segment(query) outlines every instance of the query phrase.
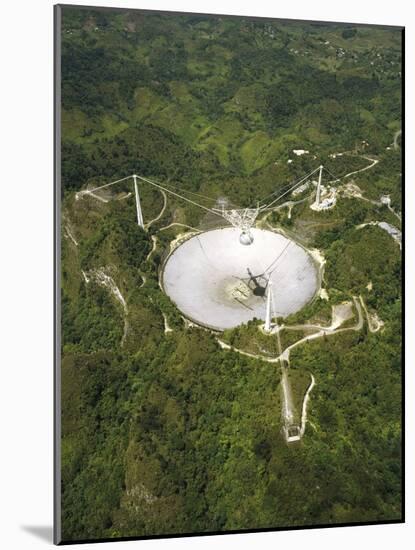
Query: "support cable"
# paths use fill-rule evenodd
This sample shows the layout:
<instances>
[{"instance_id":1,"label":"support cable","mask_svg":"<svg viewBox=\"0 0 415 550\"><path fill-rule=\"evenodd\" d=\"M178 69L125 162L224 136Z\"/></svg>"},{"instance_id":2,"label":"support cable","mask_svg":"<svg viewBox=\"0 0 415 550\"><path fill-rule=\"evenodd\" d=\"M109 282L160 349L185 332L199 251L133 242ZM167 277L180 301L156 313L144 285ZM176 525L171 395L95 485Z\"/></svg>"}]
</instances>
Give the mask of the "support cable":
<instances>
[{"instance_id":1,"label":"support cable","mask_svg":"<svg viewBox=\"0 0 415 550\"><path fill-rule=\"evenodd\" d=\"M190 203L211 213L214 214L219 217L223 218L223 216L217 212L188 198L181 195L161 185L141 176L136 175L136 177L141 180L146 182L175 196Z\"/></svg>"},{"instance_id":2,"label":"support cable","mask_svg":"<svg viewBox=\"0 0 415 550\"><path fill-rule=\"evenodd\" d=\"M333 180L328 183L334 183L341 180L344 176L338 177L337 177L329 170L324 166L323 165L323 170L325 170L330 176L334 178Z\"/></svg>"},{"instance_id":3,"label":"support cable","mask_svg":"<svg viewBox=\"0 0 415 550\"><path fill-rule=\"evenodd\" d=\"M213 208L209 208L173 190L170 187L178 188L171 184L162 185L142 176L135 175L131 175L90 189L78 192L80 195L85 194L91 194L102 189L135 177L151 185L191 204L203 209L212 214L224 219L222 212L218 209ZM267 205L262 206L257 208L258 211L273 210L272 206L283 197L292 191L319 170L318 167L296 182ZM186 193L200 197L209 200L215 201L218 200L195 192L180 189L182 193ZM326 169L330 174L333 178L335 176ZM277 191L270 196L272 196L279 191Z\"/></svg>"},{"instance_id":4,"label":"support cable","mask_svg":"<svg viewBox=\"0 0 415 550\"><path fill-rule=\"evenodd\" d=\"M115 181L108 183L105 184L92 189L88 189L78 192L83 194L94 193L94 192L107 187L126 180L133 177L134 176L130 175Z\"/></svg>"},{"instance_id":5,"label":"support cable","mask_svg":"<svg viewBox=\"0 0 415 550\"><path fill-rule=\"evenodd\" d=\"M295 180L295 184L291 182L280 189L278 189L275 191L266 196L262 199L258 202L260 203L263 203L268 199L283 191L290 189L297 184L297 180ZM312 172L308 174L308 178L312 173Z\"/></svg>"},{"instance_id":6,"label":"support cable","mask_svg":"<svg viewBox=\"0 0 415 550\"><path fill-rule=\"evenodd\" d=\"M289 189L285 192L283 193L266 206L260 207L259 211L271 210L272 205L274 204L283 197L293 190L294 190L294 188L298 186L305 181L320 169L320 167L319 167L314 170L299 180Z\"/></svg>"},{"instance_id":7,"label":"support cable","mask_svg":"<svg viewBox=\"0 0 415 550\"><path fill-rule=\"evenodd\" d=\"M171 187L176 190L178 191L179 190L183 193L185 193L193 195L210 201L215 202L217 201L217 198L209 197L209 196L198 193L191 191L182 188L178 185L170 183L168 184L166 183L162 184L167 187Z\"/></svg>"},{"instance_id":8,"label":"support cable","mask_svg":"<svg viewBox=\"0 0 415 550\"><path fill-rule=\"evenodd\" d=\"M289 241L285 246L281 252L279 254L271 263L264 272L265 273L269 273L269 277L273 273L277 266L277 265L275 265L273 269L270 271L271 268L274 264L277 264L278 261L282 256L287 249L291 244L291 241Z\"/></svg>"}]
</instances>

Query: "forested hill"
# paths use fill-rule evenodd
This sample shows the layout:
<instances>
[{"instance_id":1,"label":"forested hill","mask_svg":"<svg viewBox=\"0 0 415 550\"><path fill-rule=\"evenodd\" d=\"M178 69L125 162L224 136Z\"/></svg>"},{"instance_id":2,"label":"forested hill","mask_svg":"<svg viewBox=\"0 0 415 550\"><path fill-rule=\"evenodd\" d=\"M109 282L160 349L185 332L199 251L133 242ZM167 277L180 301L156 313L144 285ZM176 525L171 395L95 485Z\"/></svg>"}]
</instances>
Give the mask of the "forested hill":
<instances>
[{"instance_id":1,"label":"forested hill","mask_svg":"<svg viewBox=\"0 0 415 550\"><path fill-rule=\"evenodd\" d=\"M62 527L64 541L120 537L399 520L401 516L401 256L399 243L377 223L384 222L400 228L401 193L401 30L391 28L161 14L62 7ZM288 446L281 432L281 378L279 365L254 356L278 349L275 337L261 333L255 320L223 335L224 349L211 331L189 325L159 286L160 267L171 242L200 226L206 212L144 185L139 186L146 229L137 226L133 186L124 182L95 195L75 196L77 191L136 173L203 196L224 197L240 207L248 206L322 164L337 177L338 196L335 207L320 212L309 208L314 198L312 184L284 206L257 221L264 228L282 232L324 258L324 291L302 310L283 321L290 327L281 335L283 347L305 336L299 323L330 324L333 306L349 307L354 317L345 321L346 330L299 345L290 356L290 378L299 412L312 374L316 382L310 395L306 430L300 442ZM360 328L354 330L356 302L367 308ZM390 204L379 200L389 194Z\"/></svg>"},{"instance_id":2,"label":"forested hill","mask_svg":"<svg viewBox=\"0 0 415 550\"><path fill-rule=\"evenodd\" d=\"M208 187L211 180L259 176L265 194L271 185L303 172L313 160L309 157L287 166L287 161L293 149L307 149L319 158L333 152L353 149L365 140L369 142L367 153L381 153L392 142L394 132L400 128L401 94L401 34L399 29L338 26L313 23L266 21L220 17L186 16L81 10L65 8L62 37L63 165L64 190L78 189L90 179L120 177L133 172L177 180L194 188Z\"/></svg>"}]
</instances>

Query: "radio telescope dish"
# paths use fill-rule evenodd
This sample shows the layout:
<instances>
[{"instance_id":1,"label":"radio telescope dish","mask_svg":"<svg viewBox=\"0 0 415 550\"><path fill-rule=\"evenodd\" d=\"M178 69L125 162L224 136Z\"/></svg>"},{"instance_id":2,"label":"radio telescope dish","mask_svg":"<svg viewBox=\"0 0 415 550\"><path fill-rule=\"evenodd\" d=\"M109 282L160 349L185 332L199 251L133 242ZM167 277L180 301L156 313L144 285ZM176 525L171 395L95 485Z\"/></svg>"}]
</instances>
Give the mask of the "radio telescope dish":
<instances>
[{"instance_id":1,"label":"radio telescope dish","mask_svg":"<svg viewBox=\"0 0 415 550\"><path fill-rule=\"evenodd\" d=\"M163 266L162 281L163 289L185 316L193 322L220 331L234 327L253 319L265 319L266 307L266 290L268 282L272 282L276 316L284 317L299 310L311 300L319 288L319 278L318 271L311 256L304 248L285 236L271 231L253 228L249 232L252 238L250 246L241 244L241 237L246 238L247 232L242 233L237 227L227 228L210 230L191 237L173 250Z\"/></svg>"}]
</instances>

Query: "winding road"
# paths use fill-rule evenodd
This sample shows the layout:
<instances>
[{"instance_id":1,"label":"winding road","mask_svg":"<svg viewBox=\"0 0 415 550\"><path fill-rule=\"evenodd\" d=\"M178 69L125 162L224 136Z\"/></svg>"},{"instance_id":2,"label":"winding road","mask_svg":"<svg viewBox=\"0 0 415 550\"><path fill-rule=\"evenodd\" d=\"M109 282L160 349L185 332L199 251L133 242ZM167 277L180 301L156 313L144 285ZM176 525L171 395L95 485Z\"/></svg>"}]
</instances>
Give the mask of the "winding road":
<instances>
[{"instance_id":1,"label":"winding road","mask_svg":"<svg viewBox=\"0 0 415 550\"><path fill-rule=\"evenodd\" d=\"M331 327L322 327L318 325L297 325L298 328L315 328L319 331L303 338L288 347L281 353L281 347L279 356L270 358L263 355L250 353L233 347L216 337L217 342L222 349L230 350L252 358L257 359L271 363L276 363L281 362L282 368L282 374L281 381L284 401L283 404L283 414L285 422L289 424L293 420L294 412L291 394L285 367L283 366L284 362L289 363L289 358L291 350L307 341L351 330L358 331L362 329L364 321L362 306L365 312L369 324L369 317L362 298L353 296L354 303L358 316L356 324L350 327L338 328L338 320L333 317ZM314 377L310 372L311 378L311 382L305 394L303 401L299 439L304 435L307 421L307 408L310 398L310 394L316 383ZM298 438L292 438L293 441ZM279 336L279 331L276 335Z\"/></svg>"},{"instance_id":2,"label":"winding road","mask_svg":"<svg viewBox=\"0 0 415 550\"><path fill-rule=\"evenodd\" d=\"M367 170L370 169L380 162L379 161L378 159L373 159L369 157L363 155L361 156L372 163L363 168L358 170L356 170L346 174L340 178L338 179L343 179L350 176Z\"/></svg>"},{"instance_id":3,"label":"winding road","mask_svg":"<svg viewBox=\"0 0 415 550\"><path fill-rule=\"evenodd\" d=\"M149 259L156 249L157 245L157 236L153 235L151 236L152 242L152 247L147 256L145 260L146 261L150 260Z\"/></svg>"},{"instance_id":4,"label":"winding road","mask_svg":"<svg viewBox=\"0 0 415 550\"><path fill-rule=\"evenodd\" d=\"M271 363L276 363L282 360L289 361L290 351L300 345L308 341L323 337L332 335L351 330L358 331L362 329L363 325L363 313L361 304L357 297L352 297L358 314L358 318L357 322L354 326L342 328L333 329L332 326L328 327L322 327L318 325L309 325L320 329L316 333L304 337L288 347L279 355L275 357L269 357L259 354L250 353L234 347L224 342L217 336L216 339L221 348L234 351L243 355L256 359L262 360ZM296 326L300 327L303 325L298 325Z\"/></svg>"},{"instance_id":5,"label":"winding road","mask_svg":"<svg viewBox=\"0 0 415 550\"><path fill-rule=\"evenodd\" d=\"M160 190L160 191L163 196L163 206L159 214L153 219L144 226L147 229L154 223L160 219L163 215L165 211L167 204L167 198L166 193L162 190Z\"/></svg>"}]
</instances>

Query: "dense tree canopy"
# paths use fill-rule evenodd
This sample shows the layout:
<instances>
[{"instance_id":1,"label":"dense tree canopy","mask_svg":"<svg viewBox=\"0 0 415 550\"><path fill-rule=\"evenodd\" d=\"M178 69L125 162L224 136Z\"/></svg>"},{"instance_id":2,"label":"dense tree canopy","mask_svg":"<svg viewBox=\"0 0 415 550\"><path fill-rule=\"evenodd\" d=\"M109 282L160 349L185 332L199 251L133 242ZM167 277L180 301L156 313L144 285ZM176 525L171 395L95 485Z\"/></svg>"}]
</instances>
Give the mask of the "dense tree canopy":
<instances>
[{"instance_id":1,"label":"dense tree canopy","mask_svg":"<svg viewBox=\"0 0 415 550\"><path fill-rule=\"evenodd\" d=\"M401 210L400 149L392 145L400 126L400 31L392 29L195 16L63 8L62 40L62 523L64 540L391 520L401 518L401 258L398 245L380 226L363 224L383 220L401 227L396 214L379 202L380 195L390 195L393 209ZM140 191L147 230L137 227L131 180L106 190L99 201L88 195L76 201L75 191L137 173L186 191L214 198L225 197L232 204L249 207L323 163L336 178L357 171L343 183L358 184L363 200L340 193L336 208L318 213L310 209L312 186L298 196L296 207L284 206L258 223L280 229L309 248L318 248L326 260L323 286L328 292L282 322L290 326L310 321L329 325L333 306L361 295L369 311L385 323L382 331L347 331L299 345L290 356L289 376L299 410L312 373L317 383L311 394L306 433L299 444L287 445L281 432L281 375L279 365L220 348L214 333L189 325L163 291L158 276L171 242L190 228L212 226L215 222L203 211L170 195L165 205L161 192L142 185ZM252 353L278 354L277 340L259 332L257 320L221 335L228 344ZM303 328L281 332L283 348L305 336ZM372 169L360 172L373 159L380 161Z\"/></svg>"}]
</instances>

